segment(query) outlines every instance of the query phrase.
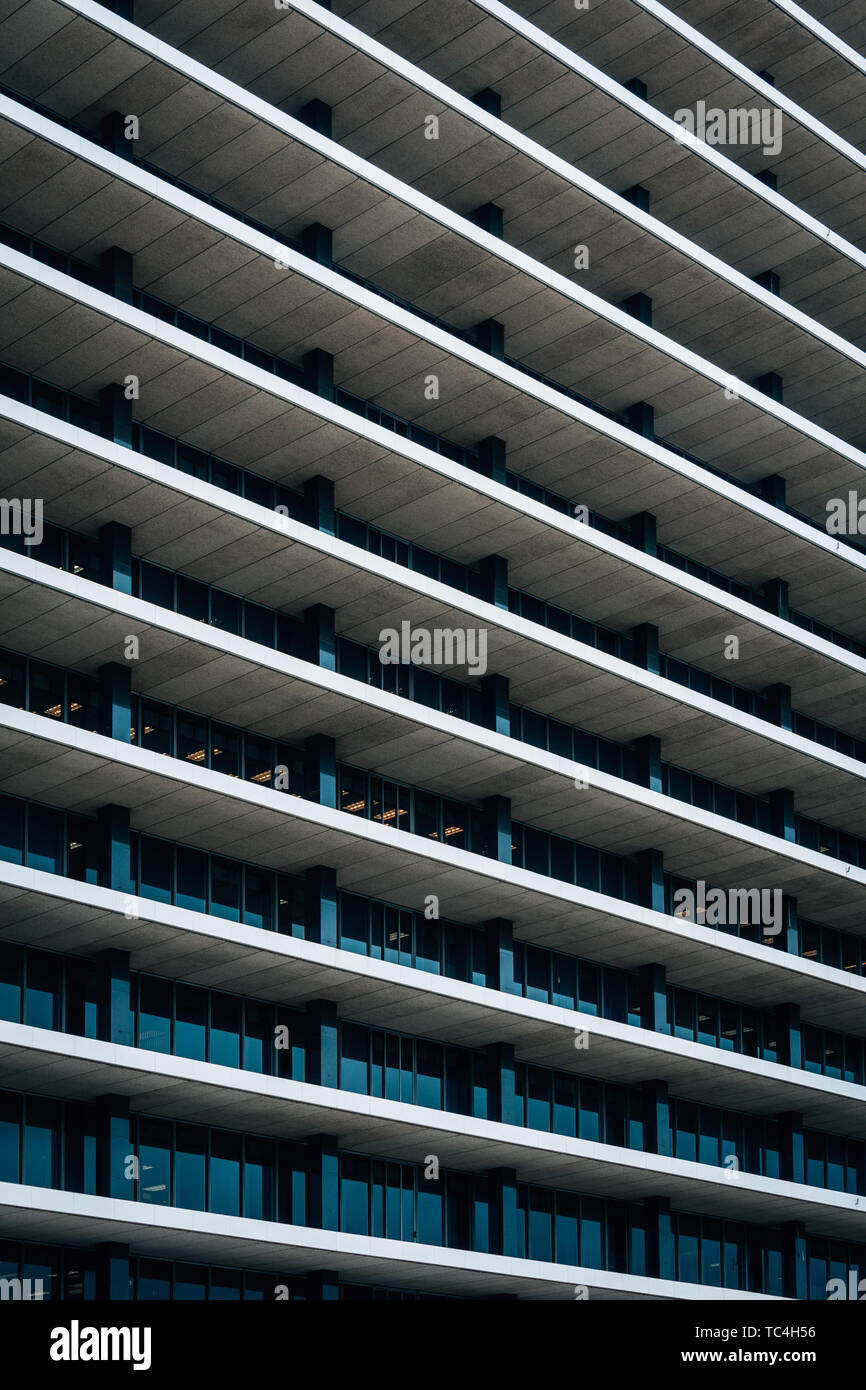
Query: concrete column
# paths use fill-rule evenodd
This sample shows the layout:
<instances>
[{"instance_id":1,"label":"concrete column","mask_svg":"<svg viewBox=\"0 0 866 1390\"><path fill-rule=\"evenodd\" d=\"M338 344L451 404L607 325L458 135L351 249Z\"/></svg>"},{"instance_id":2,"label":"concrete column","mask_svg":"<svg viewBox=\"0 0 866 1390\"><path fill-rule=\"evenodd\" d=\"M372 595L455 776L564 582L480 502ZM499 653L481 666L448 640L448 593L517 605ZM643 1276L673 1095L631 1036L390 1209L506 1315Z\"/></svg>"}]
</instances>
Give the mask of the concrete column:
<instances>
[{"instance_id":1,"label":"concrete column","mask_svg":"<svg viewBox=\"0 0 866 1390\"><path fill-rule=\"evenodd\" d=\"M130 893L132 886L130 838L130 814L128 808L112 804L100 807L97 813L98 875L100 886L126 894Z\"/></svg>"},{"instance_id":2,"label":"concrete column","mask_svg":"<svg viewBox=\"0 0 866 1390\"><path fill-rule=\"evenodd\" d=\"M490 203L486 203L473 211L471 215L472 221L483 230L492 235L502 238L504 234L504 218L503 209L497 205Z\"/></svg>"},{"instance_id":3,"label":"concrete column","mask_svg":"<svg viewBox=\"0 0 866 1390\"><path fill-rule=\"evenodd\" d=\"M332 230L320 223L316 222L303 229L301 236L302 245L305 254L318 263L328 266L333 265L333 237Z\"/></svg>"},{"instance_id":4,"label":"concrete column","mask_svg":"<svg viewBox=\"0 0 866 1390\"><path fill-rule=\"evenodd\" d=\"M649 213L650 209L650 195L649 190L645 187L638 184L632 186L622 194L623 198L634 204L641 212Z\"/></svg>"},{"instance_id":5,"label":"concrete column","mask_svg":"<svg viewBox=\"0 0 866 1390\"><path fill-rule=\"evenodd\" d=\"M782 683L776 683L766 688L763 693L766 701L768 720L777 726L790 731L793 727L792 704L792 694L790 685Z\"/></svg>"},{"instance_id":6,"label":"concrete column","mask_svg":"<svg viewBox=\"0 0 866 1390\"><path fill-rule=\"evenodd\" d=\"M325 866L315 866L307 869L304 876L305 938L326 945L336 947L338 942L338 899L335 869Z\"/></svg>"},{"instance_id":7,"label":"concrete column","mask_svg":"<svg viewBox=\"0 0 866 1390\"><path fill-rule=\"evenodd\" d=\"M336 746L333 737L320 734L315 734L305 740L304 753L304 797L320 805L335 808L337 804Z\"/></svg>"},{"instance_id":8,"label":"concrete column","mask_svg":"<svg viewBox=\"0 0 866 1390\"><path fill-rule=\"evenodd\" d=\"M758 484L759 493L762 499L774 506L784 510L786 506L786 479L778 474L773 474L761 479Z\"/></svg>"},{"instance_id":9,"label":"concrete column","mask_svg":"<svg viewBox=\"0 0 866 1390\"><path fill-rule=\"evenodd\" d=\"M791 1299L804 1300L808 1299L808 1285L806 1252L807 1244L805 1222L786 1222L781 1224L782 1243L784 1266L784 1294Z\"/></svg>"},{"instance_id":10,"label":"concrete column","mask_svg":"<svg viewBox=\"0 0 866 1390\"><path fill-rule=\"evenodd\" d=\"M305 481L303 489L305 510L305 521L311 526L328 535L335 536L335 488L332 480L318 475Z\"/></svg>"},{"instance_id":11,"label":"concrete column","mask_svg":"<svg viewBox=\"0 0 866 1390\"><path fill-rule=\"evenodd\" d=\"M476 325L474 332L477 346L480 350L501 360L505 355L505 332L503 323L493 319L487 319Z\"/></svg>"},{"instance_id":12,"label":"concrete column","mask_svg":"<svg viewBox=\"0 0 866 1390\"><path fill-rule=\"evenodd\" d=\"M800 1008L798 1004L787 1003L776 1006L777 1042L777 1053L779 1062L797 1069L801 1069L803 1060L802 1039L802 1030L800 1016Z\"/></svg>"},{"instance_id":13,"label":"concrete column","mask_svg":"<svg viewBox=\"0 0 866 1390\"><path fill-rule=\"evenodd\" d=\"M116 246L111 246L102 253L100 260L105 292L129 304L133 304L134 278L134 262L131 254Z\"/></svg>"},{"instance_id":14,"label":"concrete column","mask_svg":"<svg viewBox=\"0 0 866 1390\"><path fill-rule=\"evenodd\" d=\"M312 349L303 355L302 364L304 389L325 399L334 401L334 381L333 356L320 349Z\"/></svg>"},{"instance_id":15,"label":"concrete column","mask_svg":"<svg viewBox=\"0 0 866 1390\"><path fill-rule=\"evenodd\" d=\"M340 1276L337 1271L329 1270L317 1270L306 1274L306 1288L308 1300L315 1301L338 1301L340 1297Z\"/></svg>"},{"instance_id":16,"label":"concrete column","mask_svg":"<svg viewBox=\"0 0 866 1390\"><path fill-rule=\"evenodd\" d=\"M514 1257L522 1254L523 1242L519 1240L518 1212L516 1187L517 1183L516 1169L501 1167L487 1172L490 1209L491 1253Z\"/></svg>"},{"instance_id":17,"label":"concrete column","mask_svg":"<svg viewBox=\"0 0 866 1390\"><path fill-rule=\"evenodd\" d=\"M333 1135L316 1135L307 1140L306 1147L308 1155L307 1188L307 1202L308 1224L314 1228L335 1231L339 1229L339 1155L337 1137Z\"/></svg>"},{"instance_id":18,"label":"concrete column","mask_svg":"<svg viewBox=\"0 0 866 1390\"><path fill-rule=\"evenodd\" d=\"M129 1109L129 1097L110 1094L99 1097L95 1103L97 1114L97 1189L100 1196L134 1200L136 1196L134 1181L125 1174L131 1170L130 1159L133 1153Z\"/></svg>"},{"instance_id":19,"label":"concrete column","mask_svg":"<svg viewBox=\"0 0 866 1390\"><path fill-rule=\"evenodd\" d=\"M670 1118L670 1105L667 1082L663 1080L652 1079L641 1082L641 1089L644 1097L646 1146L649 1152L668 1157L673 1157L673 1145Z\"/></svg>"},{"instance_id":20,"label":"concrete column","mask_svg":"<svg viewBox=\"0 0 866 1390\"><path fill-rule=\"evenodd\" d=\"M501 118L501 94L490 88L484 88L472 97L472 101L490 114L497 118Z\"/></svg>"},{"instance_id":21,"label":"concrete column","mask_svg":"<svg viewBox=\"0 0 866 1390\"><path fill-rule=\"evenodd\" d=\"M336 642L334 609L323 605L316 604L304 611L304 619L307 658L311 663L328 670L336 670Z\"/></svg>"},{"instance_id":22,"label":"concrete column","mask_svg":"<svg viewBox=\"0 0 866 1390\"><path fill-rule=\"evenodd\" d=\"M491 436L479 441L477 448L483 474L502 485L507 485L506 468L506 442L496 436Z\"/></svg>"},{"instance_id":23,"label":"concrete column","mask_svg":"<svg viewBox=\"0 0 866 1390\"><path fill-rule=\"evenodd\" d=\"M120 524L111 522L101 527L98 534L100 550L102 582L116 591L132 595L132 559L131 546L132 534L130 528Z\"/></svg>"},{"instance_id":24,"label":"concrete column","mask_svg":"<svg viewBox=\"0 0 866 1390\"><path fill-rule=\"evenodd\" d=\"M648 672L658 674L660 669L658 635L658 628L651 624L644 623L637 626L630 631L634 663Z\"/></svg>"},{"instance_id":25,"label":"concrete column","mask_svg":"<svg viewBox=\"0 0 866 1390\"><path fill-rule=\"evenodd\" d=\"M639 968L640 983L641 1027L669 1035L670 1030L667 1012L667 1000L666 971L663 965L656 963L648 963Z\"/></svg>"},{"instance_id":26,"label":"concrete column","mask_svg":"<svg viewBox=\"0 0 866 1390\"><path fill-rule=\"evenodd\" d=\"M99 668L97 675L99 733L129 744L132 722L131 668L115 663L107 663Z\"/></svg>"},{"instance_id":27,"label":"concrete column","mask_svg":"<svg viewBox=\"0 0 866 1390\"><path fill-rule=\"evenodd\" d=\"M130 977L128 952L112 948L101 951L96 955L98 1003L98 1037L104 1041L128 1046L135 1045L132 1033Z\"/></svg>"},{"instance_id":28,"label":"concrete column","mask_svg":"<svg viewBox=\"0 0 866 1390\"><path fill-rule=\"evenodd\" d=\"M319 99L313 99L300 108L297 114L297 118L316 132L328 138L332 138L332 108Z\"/></svg>"},{"instance_id":29,"label":"concrete column","mask_svg":"<svg viewBox=\"0 0 866 1390\"><path fill-rule=\"evenodd\" d=\"M622 303L622 309L646 326L652 326L652 299L644 294L639 292L626 298Z\"/></svg>"},{"instance_id":30,"label":"concrete column","mask_svg":"<svg viewBox=\"0 0 866 1390\"><path fill-rule=\"evenodd\" d=\"M636 773L639 784L656 792L662 792L662 764L660 739L651 735L646 735L634 741Z\"/></svg>"},{"instance_id":31,"label":"concrete column","mask_svg":"<svg viewBox=\"0 0 866 1390\"><path fill-rule=\"evenodd\" d=\"M768 612L774 616L787 620L789 613L789 587L787 581L774 577L763 582L761 587L763 592L764 604Z\"/></svg>"},{"instance_id":32,"label":"concrete column","mask_svg":"<svg viewBox=\"0 0 866 1390\"><path fill-rule=\"evenodd\" d=\"M647 1220L647 1272L649 1276L665 1279L674 1279L676 1272L675 1252L670 1203L669 1199L665 1197L649 1197L644 1204Z\"/></svg>"},{"instance_id":33,"label":"concrete column","mask_svg":"<svg viewBox=\"0 0 866 1390\"><path fill-rule=\"evenodd\" d=\"M640 512L629 519L632 546L654 557L658 554L656 517L652 514L647 512Z\"/></svg>"},{"instance_id":34,"label":"concrete column","mask_svg":"<svg viewBox=\"0 0 866 1390\"><path fill-rule=\"evenodd\" d=\"M514 975L514 953L513 924L509 919L495 918L484 923L486 957L487 987L510 993L517 993Z\"/></svg>"},{"instance_id":35,"label":"concrete column","mask_svg":"<svg viewBox=\"0 0 866 1390\"><path fill-rule=\"evenodd\" d=\"M486 1051L488 1070L490 1107L492 1112L488 1116L491 1120L507 1124L518 1125L522 1124L516 1093L516 1071L514 1045L506 1043L487 1044Z\"/></svg>"},{"instance_id":36,"label":"concrete column","mask_svg":"<svg viewBox=\"0 0 866 1390\"><path fill-rule=\"evenodd\" d=\"M482 678L481 686L484 726L508 737L511 731L510 708L510 686L508 678L497 674L490 674Z\"/></svg>"},{"instance_id":37,"label":"concrete column","mask_svg":"<svg viewBox=\"0 0 866 1390\"><path fill-rule=\"evenodd\" d=\"M771 832L789 842L795 842L795 815L794 794L790 789L782 788L771 791L768 796L771 816Z\"/></svg>"},{"instance_id":38,"label":"concrete column","mask_svg":"<svg viewBox=\"0 0 866 1390\"><path fill-rule=\"evenodd\" d=\"M654 408L646 402L638 401L629 406L626 413L628 427L644 437L649 438L654 438Z\"/></svg>"},{"instance_id":39,"label":"concrete column","mask_svg":"<svg viewBox=\"0 0 866 1390\"><path fill-rule=\"evenodd\" d=\"M102 389L99 394L99 400L104 437L115 443L131 448L133 441L133 425L132 402L126 398L123 387L118 384L110 384Z\"/></svg>"},{"instance_id":40,"label":"concrete column","mask_svg":"<svg viewBox=\"0 0 866 1390\"><path fill-rule=\"evenodd\" d=\"M101 1301L127 1301L132 1299L132 1285L130 1255L128 1245L114 1242L108 1242L94 1247L96 1283L96 1300Z\"/></svg>"},{"instance_id":41,"label":"concrete column","mask_svg":"<svg viewBox=\"0 0 866 1390\"><path fill-rule=\"evenodd\" d=\"M751 383L757 390L767 395L777 403L783 403L783 378L777 373L772 372L761 375Z\"/></svg>"},{"instance_id":42,"label":"concrete column","mask_svg":"<svg viewBox=\"0 0 866 1390\"><path fill-rule=\"evenodd\" d=\"M307 1051L306 1068L307 1081L312 1084L336 1089L339 1083L338 1034L337 1006L333 1001L319 999L308 1002L305 1010Z\"/></svg>"},{"instance_id":43,"label":"concrete column","mask_svg":"<svg viewBox=\"0 0 866 1390\"><path fill-rule=\"evenodd\" d=\"M639 905L659 912L665 912L664 873L664 862L662 852L651 848L639 852L634 856L637 872Z\"/></svg>"},{"instance_id":44,"label":"concrete column","mask_svg":"<svg viewBox=\"0 0 866 1390\"><path fill-rule=\"evenodd\" d=\"M800 1112L792 1111L783 1113L777 1116L780 1133L780 1145L781 1171L783 1179L793 1182L806 1183L805 1144L803 1122L803 1116Z\"/></svg>"},{"instance_id":45,"label":"concrete column","mask_svg":"<svg viewBox=\"0 0 866 1390\"><path fill-rule=\"evenodd\" d=\"M486 854L502 863L511 863L511 799L496 795L485 799L481 806L484 823Z\"/></svg>"},{"instance_id":46,"label":"concrete column","mask_svg":"<svg viewBox=\"0 0 866 1390\"><path fill-rule=\"evenodd\" d=\"M508 609L508 562L506 558L498 555L490 555L481 559L479 563L481 582L481 595L484 600L502 609Z\"/></svg>"}]
</instances>

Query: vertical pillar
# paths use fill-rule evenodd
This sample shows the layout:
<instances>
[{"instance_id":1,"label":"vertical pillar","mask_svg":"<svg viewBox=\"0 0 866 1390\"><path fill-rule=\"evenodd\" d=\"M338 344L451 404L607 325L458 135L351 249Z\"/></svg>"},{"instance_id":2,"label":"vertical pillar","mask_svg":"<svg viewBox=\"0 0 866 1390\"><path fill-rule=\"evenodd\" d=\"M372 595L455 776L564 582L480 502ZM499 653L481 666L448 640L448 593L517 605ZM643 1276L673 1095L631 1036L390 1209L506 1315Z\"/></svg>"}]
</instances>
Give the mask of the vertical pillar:
<instances>
[{"instance_id":1,"label":"vertical pillar","mask_svg":"<svg viewBox=\"0 0 866 1390\"><path fill-rule=\"evenodd\" d=\"M475 209L471 215L474 223L489 234L502 238L504 234L504 217L502 208L492 203L487 203Z\"/></svg>"},{"instance_id":2,"label":"vertical pillar","mask_svg":"<svg viewBox=\"0 0 866 1390\"><path fill-rule=\"evenodd\" d=\"M786 1003L777 1006L775 1011L777 1035L777 1053L780 1063L801 1070L803 1058L800 1008L798 1004Z\"/></svg>"},{"instance_id":3,"label":"vertical pillar","mask_svg":"<svg viewBox=\"0 0 866 1390\"><path fill-rule=\"evenodd\" d=\"M502 609L508 609L508 562L506 558L495 554L480 559L479 565L481 584L481 595L484 600Z\"/></svg>"},{"instance_id":4,"label":"vertical pillar","mask_svg":"<svg viewBox=\"0 0 866 1390\"><path fill-rule=\"evenodd\" d=\"M123 112L114 111L107 114L102 121L100 131L101 141L105 148L118 157L128 159L132 159L132 141L126 137L126 118Z\"/></svg>"},{"instance_id":5,"label":"vertical pillar","mask_svg":"<svg viewBox=\"0 0 866 1390\"><path fill-rule=\"evenodd\" d=\"M513 924L509 919L495 918L484 923L487 987L509 993L515 993Z\"/></svg>"},{"instance_id":6,"label":"vertical pillar","mask_svg":"<svg viewBox=\"0 0 866 1390\"><path fill-rule=\"evenodd\" d=\"M305 641L307 658L311 663L327 670L336 670L336 639L334 610L324 605L317 604L305 610L304 615Z\"/></svg>"},{"instance_id":7,"label":"vertical pillar","mask_svg":"<svg viewBox=\"0 0 866 1390\"><path fill-rule=\"evenodd\" d=\"M333 239L332 230L320 223L316 222L304 228L301 237L304 253L309 257L319 263L330 267L333 263Z\"/></svg>"},{"instance_id":8,"label":"vertical pillar","mask_svg":"<svg viewBox=\"0 0 866 1390\"><path fill-rule=\"evenodd\" d=\"M753 279L758 286L765 289L770 293L779 296L781 292L780 285L780 275L775 271L769 269L754 276Z\"/></svg>"},{"instance_id":9,"label":"vertical pillar","mask_svg":"<svg viewBox=\"0 0 866 1390\"><path fill-rule=\"evenodd\" d=\"M129 952L111 948L99 952L96 958L98 986L98 1037L104 1041L128 1046L133 1045L129 964Z\"/></svg>"},{"instance_id":10,"label":"vertical pillar","mask_svg":"<svg viewBox=\"0 0 866 1390\"><path fill-rule=\"evenodd\" d=\"M650 1197L643 1203L647 1221L647 1253L648 1275L662 1279L674 1279L676 1270L674 1244L670 1202L667 1197Z\"/></svg>"},{"instance_id":11,"label":"vertical pillar","mask_svg":"<svg viewBox=\"0 0 866 1390\"><path fill-rule=\"evenodd\" d=\"M505 332L503 323L493 319L487 319L476 325L474 332L477 346L480 350L502 360L505 355Z\"/></svg>"},{"instance_id":12,"label":"vertical pillar","mask_svg":"<svg viewBox=\"0 0 866 1390\"><path fill-rule=\"evenodd\" d=\"M673 1149L670 1119L670 1105L667 1082L663 1080L652 1079L641 1082L641 1089L643 1094L646 1146L648 1151L662 1156L673 1157Z\"/></svg>"},{"instance_id":13,"label":"vertical pillar","mask_svg":"<svg viewBox=\"0 0 866 1390\"><path fill-rule=\"evenodd\" d=\"M660 669L658 635L658 628L654 625L645 623L637 626L631 630L632 653L634 664L651 673L658 674Z\"/></svg>"},{"instance_id":14,"label":"vertical pillar","mask_svg":"<svg viewBox=\"0 0 866 1390\"><path fill-rule=\"evenodd\" d=\"M132 403L126 397L122 386L113 383L103 388L99 394L99 399L103 436L112 442L131 448L133 441L133 426Z\"/></svg>"},{"instance_id":15,"label":"vertical pillar","mask_svg":"<svg viewBox=\"0 0 866 1390\"><path fill-rule=\"evenodd\" d=\"M518 1125L522 1123L522 1117L519 1113L516 1092L514 1045L506 1043L487 1044L486 1050L489 1088L490 1112L488 1118L506 1124Z\"/></svg>"},{"instance_id":16,"label":"vertical pillar","mask_svg":"<svg viewBox=\"0 0 866 1390\"><path fill-rule=\"evenodd\" d=\"M340 1277L338 1271L328 1270L317 1270L306 1274L306 1288L308 1300L315 1301L338 1301L340 1297Z\"/></svg>"},{"instance_id":17,"label":"vertical pillar","mask_svg":"<svg viewBox=\"0 0 866 1390\"><path fill-rule=\"evenodd\" d=\"M775 577L763 582L761 587L765 606L768 612L774 616L787 620L789 612L789 587L787 581Z\"/></svg>"},{"instance_id":18,"label":"vertical pillar","mask_svg":"<svg viewBox=\"0 0 866 1390\"><path fill-rule=\"evenodd\" d=\"M792 709L792 694L790 685L782 683L776 683L766 688L763 693L766 704L766 713L768 721L779 727L791 731L793 726Z\"/></svg>"},{"instance_id":19,"label":"vertical pillar","mask_svg":"<svg viewBox=\"0 0 866 1390\"><path fill-rule=\"evenodd\" d=\"M773 789L769 794L771 833L791 842L795 842L795 817L794 794L789 788Z\"/></svg>"},{"instance_id":20,"label":"vertical pillar","mask_svg":"<svg viewBox=\"0 0 866 1390\"><path fill-rule=\"evenodd\" d=\"M490 88L485 88L478 92L472 97L472 101L490 114L497 118L501 118L501 94Z\"/></svg>"},{"instance_id":21,"label":"vertical pillar","mask_svg":"<svg viewBox=\"0 0 866 1390\"><path fill-rule=\"evenodd\" d=\"M484 800L482 804L482 814L484 829L484 842L483 851L487 856L504 863L511 863L511 799L496 795Z\"/></svg>"},{"instance_id":22,"label":"vertical pillar","mask_svg":"<svg viewBox=\"0 0 866 1390\"><path fill-rule=\"evenodd\" d=\"M479 441L477 447L482 474L503 485L507 484L506 446L505 441L495 436L491 436Z\"/></svg>"},{"instance_id":23,"label":"vertical pillar","mask_svg":"<svg viewBox=\"0 0 866 1390\"><path fill-rule=\"evenodd\" d=\"M316 98L306 103L298 112L297 118L316 132L328 138L332 138L332 108L322 101Z\"/></svg>"},{"instance_id":24,"label":"vertical pillar","mask_svg":"<svg viewBox=\"0 0 866 1390\"><path fill-rule=\"evenodd\" d=\"M516 1169L501 1167L489 1171L487 1175L491 1221L491 1253L514 1257L522 1255L524 1243L519 1237Z\"/></svg>"},{"instance_id":25,"label":"vertical pillar","mask_svg":"<svg viewBox=\"0 0 866 1390\"><path fill-rule=\"evenodd\" d=\"M781 1222L782 1245L784 1268L784 1292L787 1297L799 1300L806 1300L808 1296L807 1263L806 1254L806 1228L804 1222Z\"/></svg>"},{"instance_id":26,"label":"vertical pillar","mask_svg":"<svg viewBox=\"0 0 866 1390\"><path fill-rule=\"evenodd\" d=\"M129 667L114 663L107 663L99 668L97 675L99 732L104 736L116 739L128 744L130 740L132 717L131 672Z\"/></svg>"},{"instance_id":27,"label":"vertical pillar","mask_svg":"<svg viewBox=\"0 0 866 1390\"><path fill-rule=\"evenodd\" d=\"M664 861L662 852L654 849L646 849L635 854L634 858L637 874L637 898L640 906L663 913L665 909L664 874Z\"/></svg>"},{"instance_id":28,"label":"vertical pillar","mask_svg":"<svg viewBox=\"0 0 866 1390\"><path fill-rule=\"evenodd\" d=\"M305 938L323 945L336 947L338 943L338 905L336 871L328 866L315 866L307 869L304 876L305 924Z\"/></svg>"},{"instance_id":29,"label":"vertical pillar","mask_svg":"<svg viewBox=\"0 0 866 1390\"><path fill-rule=\"evenodd\" d=\"M649 438L654 438L655 431L654 426L654 408L646 402L638 401L629 406L626 413L628 427L644 437Z\"/></svg>"},{"instance_id":30,"label":"vertical pillar","mask_svg":"<svg viewBox=\"0 0 866 1390\"><path fill-rule=\"evenodd\" d=\"M335 490L333 480L318 475L304 482L305 519L310 526L328 535L335 536Z\"/></svg>"},{"instance_id":31,"label":"vertical pillar","mask_svg":"<svg viewBox=\"0 0 866 1390\"><path fill-rule=\"evenodd\" d=\"M325 399L334 401L334 375L333 356L320 349L312 349L304 354L302 361L303 379L303 388Z\"/></svg>"},{"instance_id":32,"label":"vertical pillar","mask_svg":"<svg viewBox=\"0 0 866 1390\"><path fill-rule=\"evenodd\" d=\"M336 1135L316 1135L307 1140L306 1147L308 1159L307 1180L307 1204L308 1224L315 1228L334 1231L339 1229L339 1153Z\"/></svg>"},{"instance_id":33,"label":"vertical pillar","mask_svg":"<svg viewBox=\"0 0 866 1390\"><path fill-rule=\"evenodd\" d=\"M130 809L117 805L111 804L99 808L97 813L98 875L100 886L127 894L131 891Z\"/></svg>"},{"instance_id":34,"label":"vertical pillar","mask_svg":"<svg viewBox=\"0 0 866 1390\"><path fill-rule=\"evenodd\" d=\"M622 303L623 310L647 326L652 326L652 299L643 293L639 292L626 298Z\"/></svg>"},{"instance_id":35,"label":"vertical pillar","mask_svg":"<svg viewBox=\"0 0 866 1390\"><path fill-rule=\"evenodd\" d=\"M635 754L636 774L639 784L648 789L658 792L662 792L662 764L660 739L651 735L647 735L635 740L633 745Z\"/></svg>"},{"instance_id":36,"label":"vertical pillar","mask_svg":"<svg viewBox=\"0 0 866 1390\"><path fill-rule=\"evenodd\" d=\"M758 490L760 497L771 505L783 510L786 508L786 481L784 477L774 474L761 479L758 484Z\"/></svg>"},{"instance_id":37,"label":"vertical pillar","mask_svg":"<svg viewBox=\"0 0 866 1390\"><path fill-rule=\"evenodd\" d=\"M310 1084L337 1089L339 1083L338 1030L337 1006L332 1000L314 1000L307 1003L305 1011L307 1052L306 1071L307 1080Z\"/></svg>"},{"instance_id":38,"label":"vertical pillar","mask_svg":"<svg viewBox=\"0 0 866 1390\"><path fill-rule=\"evenodd\" d=\"M631 78L623 84L626 90L640 98L641 100L646 101L648 97L648 91L646 83L642 80L638 78Z\"/></svg>"},{"instance_id":39,"label":"vertical pillar","mask_svg":"<svg viewBox=\"0 0 866 1390\"><path fill-rule=\"evenodd\" d=\"M646 213L650 213L650 195L649 191L646 187L636 184L625 190L622 196L627 200L637 206L639 210Z\"/></svg>"},{"instance_id":40,"label":"vertical pillar","mask_svg":"<svg viewBox=\"0 0 866 1390\"><path fill-rule=\"evenodd\" d=\"M481 687L483 722L486 727L506 736L510 735L511 728L510 711L510 686L508 678L498 674L489 674L482 678Z\"/></svg>"},{"instance_id":41,"label":"vertical pillar","mask_svg":"<svg viewBox=\"0 0 866 1390\"><path fill-rule=\"evenodd\" d=\"M778 946L789 954L800 955L800 938L797 899L788 895L783 895L782 903L783 909L783 919L782 930L778 939Z\"/></svg>"},{"instance_id":42,"label":"vertical pillar","mask_svg":"<svg viewBox=\"0 0 866 1390\"><path fill-rule=\"evenodd\" d=\"M640 985L641 1027L666 1034L670 1032L667 1011L667 988L665 967L657 963L648 963L639 968Z\"/></svg>"},{"instance_id":43,"label":"vertical pillar","mask_svg":"<svg viewBox=\"0 0 866 1390\"><path fill-rule=\"evenodd\" d=\"M100 551L102 582L119 592L132 595L132 561L131 544L132 534L130 528L120 524L111 522L101 527L98 535Z\"/></svg>"},{"instance_id":44,"label":"vertical pillar","mask_svg":"<svg viewBox=\"0 0 866 1390\"><path fill-rule=\"evenodd\" d=\"M783 1113L777 1116L780 1135L781 1172L784 1179L791 1182L806 1183L805 1145L802 1113L792 1111Z\"/></svg>"},{"instance_id":45,"label":"vertical pillar","mask_svg":"<svg viewBox=\"0 0 866 1390\"><path fill-rule=\"evenodd\" d=\"M783 379L778 373L770 372L760 376L752 382L753 387L764 394L768 395L773 400L778 403L783 403Z\"/></svg>"},{"instance_id":46,"label":"vertical pillar","mask_svg":"<svg viewBox=\"0 0 866 1390\"><path fill-rule=\"evenodd\" d=\"M132 1299L132 1283L129 1250L128 1245L114 1242L107 1242L94 1248L96 1285L95 1293L97 1301L126 1301Z\"/></svg>"},{"instance_id":47,"label":"vertical pillar","mask_svg":"<svg viewBox=\"0 0 866 1390\"><path fill-rule=\"evenodd\" d=\"M97 1126L97 1188L100 1196L132 1200L136 1198L135 1179L125 1174L132 1173L133 1169L129 1161L133 1153L128 1097L110 1094L99 1097L96 1102Z\"/></svg>"},{"instance_id":48,"label":"vertical pillar","mask_svg":"<svg viewBox=\"0 0 866 1390\"><path fill-rule=\"evenodd\" d=\"M128 304L133 304L134 266L132 254L116 246L111 246L102 253L100 262L105 292Z\"/></svg>"},{"instance_id":49,"label":"vertical pillar","mask_svg":"<svg viewBox=\"0 0 866 1390\"><path fill-rule=\"evenodd\" d=\"M304 749L304 797L320 805L335 808L337 804L336 749L335 739L327 735L317 734L306 739Z\"/></svg>"},{"instance_id":50,"label":"vertical pillar","mask_svg":"<svg viewBox=\"0 0 866 1390\"><path fill-rule=\"evenodd\" d=\"M631 533L631 542L634 547L652 556L656 556L658 552L656 516L647 512L641 512L628 519Z\"/></svg>"}]
</instances>

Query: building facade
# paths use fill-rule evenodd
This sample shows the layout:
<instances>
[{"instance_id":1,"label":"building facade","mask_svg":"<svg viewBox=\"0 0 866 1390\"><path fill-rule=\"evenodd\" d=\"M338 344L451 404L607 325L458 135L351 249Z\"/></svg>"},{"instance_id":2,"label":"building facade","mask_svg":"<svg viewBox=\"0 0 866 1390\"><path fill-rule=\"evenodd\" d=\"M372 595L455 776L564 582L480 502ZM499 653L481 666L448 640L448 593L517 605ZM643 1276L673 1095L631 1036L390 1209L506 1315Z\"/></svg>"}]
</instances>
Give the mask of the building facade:
<instances>
[{"instance_id":1,"label":"building facade","mask_svg":"<svg viewBox=\"0 0 866 1390\"><path fill-rule=\"evenodd\" d=\"M746 23L717 0L671 8L646 0L317 3L313 0L0 0L0 1294L7 1299L807 1299L848 1298L866 1272L866 800L864 428L864 61L849 8L759 0Z\"/></svg>"}]
</instances>

